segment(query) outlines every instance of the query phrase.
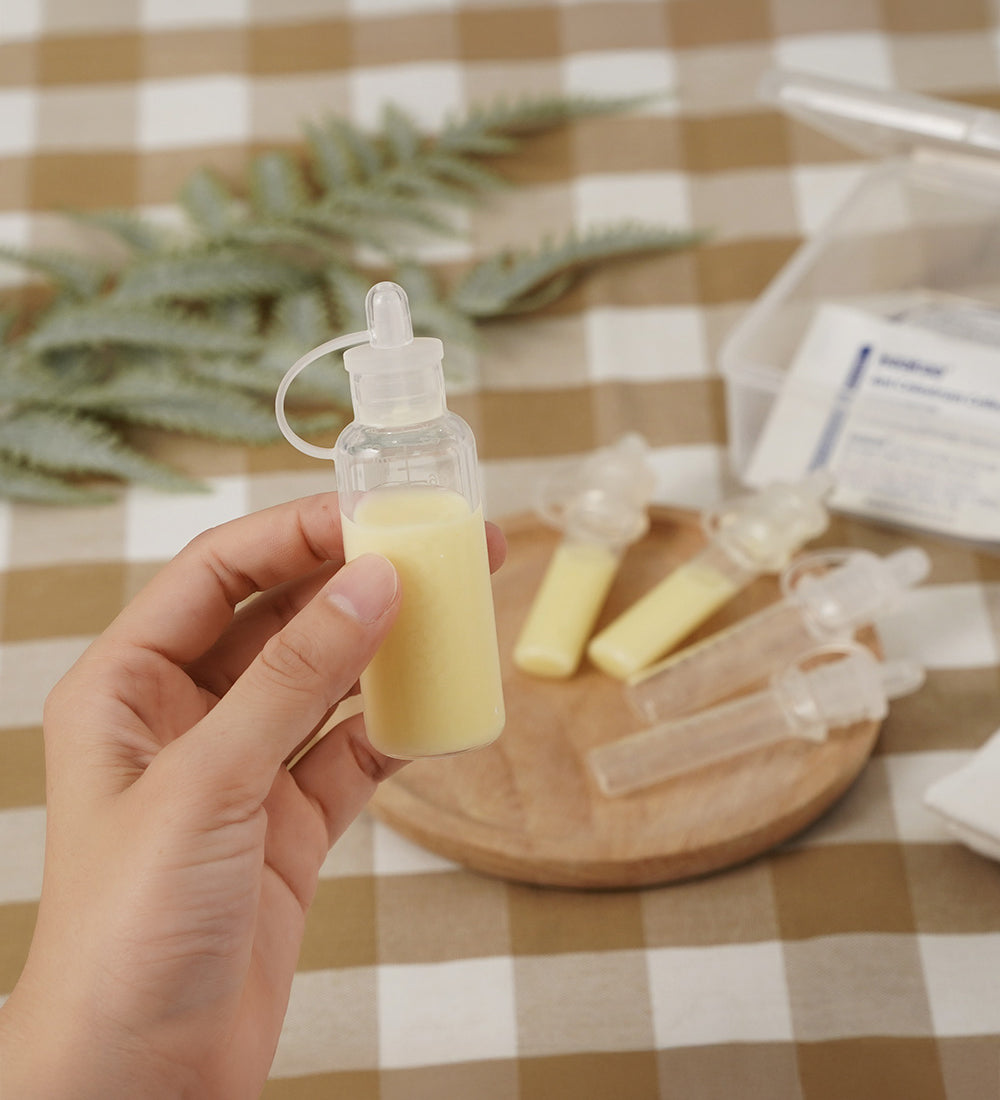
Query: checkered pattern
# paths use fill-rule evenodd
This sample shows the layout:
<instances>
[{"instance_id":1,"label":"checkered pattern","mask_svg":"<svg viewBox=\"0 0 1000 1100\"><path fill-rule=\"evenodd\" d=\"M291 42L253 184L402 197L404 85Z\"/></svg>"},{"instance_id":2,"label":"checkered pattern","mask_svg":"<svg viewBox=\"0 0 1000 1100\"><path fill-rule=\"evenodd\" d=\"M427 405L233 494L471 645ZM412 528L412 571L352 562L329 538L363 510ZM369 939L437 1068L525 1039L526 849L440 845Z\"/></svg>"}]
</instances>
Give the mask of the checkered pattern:
<instances>
[{"instance_id":1,"label":"checkered pattern","mask_svg":"<svg viewBox=\"0 0 1000 1100\"><path fill-rule=\"evenodd\" d=\"M862 157L755 102L757 76L772 62L994 107L1000 105L1000 24L989 0L524 0L87 0L10 0L0 14L0 240L17 245L94 247L93 240L51 214L62 207L137 207L164 219L181 182L198 163L237 171L255 149L297 141L301 120L328 111L373 123L385 98L398 99L425 125L496 95L564 91L616 93L672 88L673 94L626 118L592 121L538 141L506 166L520 185L510 196L469 215L469 245L441 247L428 258L447 267L484 252L606 218L632 215L715 232L699 251L603 269L547 314L492 331L470 385L450 401L476 427L493 518L526 508L536 478L555 461L638 428L654 445L661 501L701 508L726 492L724 398L715 362L721 339L806 235L815 230L869 166ZM266 1097L407 1100L442 1096L825 1100L982 1100L1000 1095L1000 881L994 865L953 843L920 801L928 784L962 764L1000 723L1000 561L930 540L934 581L881 629L886 650L927 662L926 688L894 705L873 758L855 787L823 820L770 856L703 880L641 891L586 894L505 883L455 867L363 815L327 858ZM44 826L40 709L48 688L156 567L201 528L280 500L331 487L332 473L283 446L253 450L159 437L149 446L210 482L210 494L172 498L134 489L99 509L0 508L0 997L12 988L27 949L39 895ZM885 550L913 539L840 519L824 541Z\"/></svg>"}]
</instances>

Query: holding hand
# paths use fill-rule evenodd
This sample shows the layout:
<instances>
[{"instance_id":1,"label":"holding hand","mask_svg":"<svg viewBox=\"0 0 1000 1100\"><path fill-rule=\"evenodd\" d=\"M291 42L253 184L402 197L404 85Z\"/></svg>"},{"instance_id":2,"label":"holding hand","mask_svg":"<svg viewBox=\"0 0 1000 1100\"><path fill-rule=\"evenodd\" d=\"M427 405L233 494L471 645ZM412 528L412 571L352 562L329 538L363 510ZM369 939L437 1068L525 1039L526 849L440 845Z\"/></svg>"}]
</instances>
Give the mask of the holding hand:
<instances>
[{"instance_id":1,"label":"holding hand","mask_svg":"<svg viewBox=\"0 0 1000 1100\"><path fill-rule=\"evenodd\" d=\"M384 558L368 554L345 566L335 494L297 500L221 526L198 537L144 589L56 686L46 704L47 831L45 873L35 936L21 980L0 1013L0 1094L21 1098L198 1097L241 1100L259 1095L273 1058L311 898L328 848L363 808L379 781L403 766L370 748L360 714L343 720L289 769L285 763L330 719L391 627L401 598L394 569ZM503 536L488 524L492 566L503 560Z\"/></svg>"}]
</instances>

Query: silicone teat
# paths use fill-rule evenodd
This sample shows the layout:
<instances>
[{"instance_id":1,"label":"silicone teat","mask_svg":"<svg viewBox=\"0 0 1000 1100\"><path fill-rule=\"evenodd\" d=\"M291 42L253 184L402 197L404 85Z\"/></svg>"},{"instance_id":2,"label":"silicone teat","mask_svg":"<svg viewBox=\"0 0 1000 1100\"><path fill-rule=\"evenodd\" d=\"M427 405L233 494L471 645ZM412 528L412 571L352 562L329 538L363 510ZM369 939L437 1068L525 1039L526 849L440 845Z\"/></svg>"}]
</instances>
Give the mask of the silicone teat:
<instances>
[{"instance_id":1,"label":"silicone teat","mask_svg":"<svg viewBox=\"0 0 1000 1100\"><path fill-rule=\"evenodd\" d=\"M351 393L356 422L372 426L406 426L428 421L445 413L445 390L442 364L443 346L439 339L427 337L413 337L408 300L404 290L397 284L386 281L374 285L368 292L365 303L369 340L344 352L344 365L351 377Z\"/></svg>"},{"instance_id":2,"label":"silicone teat","mask_svg":"<svg viewBox=\"0 0 1000 1100\"><path fill-rule=\"evenodd\" d=\"M402 287L390 281L383 281L371 287L366 297L365 305L370 343L373 348L398 348L411 344L414 338L408 299Z\"/></svg>"},{"instance_id":3,"label":"silicone teat","mask_svg":"<svg viewBox=\"0 0 1000 1100\"><path fill-rule=\"evenodd\" d=\"M846 726L862 721L881 720L887 713L890 700L917 690L924 681L924 669L912 661L893 660L882 663L866 648L852 642L835 648L843 654L839 659L807 668L802 667L805 660L823 650L815 651L773 678L772 687L788 717L796 723L800 736L819 740L825 737L829 729Z\"/></svg>"},{"instance_id":4,"label":"silicone teat","mask_svg":"<svg viewBox=\"0 0 1000 1100\"><path fill-rule=\"evenodd\" d=\"M614 445L596 450L567 474L549 479L540 486L538 512L544 521L563 530L571 538L603 542L614 547L621 547L640 539L648 529L647 507L655 489L656 478L648 460L649 446L639 433L628 433Z\"/></svg>"},{"instance_id":5,"label":"silicone teat","mask_svg":"<svg viewBox=\"0 0 1000 1100\"><path fill-rule=\"evenodd\" d=\"M291 366L279 384L275 400L276 419L283 435L296 449L312 457L333 460L335 451L334 447L320 447L300 437L290 426L285 410L286 397L292 382L307 366L331 353L345 349L344 366L351 374L352 401L356 419L374 426L410 424L440 416L445 410L441 341L433 338L414 338L407 296L400 285L385 280L370 288L365 303L368 330L343 335L325 342L304 355Z\"/></svg>"},{"instance_id":6,"label":"silicone teat","mask_svg":"<svg viewBox=\"0 0 1000 1100\"><path fill-rule=\"evenodd\" d=\"M832 475L827 471L819 469L797 483L773 483L756 493L723 503L704 517L705 530L733 559L746 568L761 572L777 572L785 567L794 553L805 543L821 534L828 526L829 516L823 502L834 486Z\"/></svg>"},{"instance_id":7,"label":"silicone teat","mask_svg":"<svg viewBox=\"0 0 1000 1100\"><path fill-rule=\"evenodd\" d=\"M800 556L782 573L781 584L783 595L801 608L810 630L820 637L833 636L870 622L894 609L905 591L921 583L930 572L930 558L921 548L914 546L901 549L883 558L866 550L822 552Z\"/></svg>"}]
</instances>

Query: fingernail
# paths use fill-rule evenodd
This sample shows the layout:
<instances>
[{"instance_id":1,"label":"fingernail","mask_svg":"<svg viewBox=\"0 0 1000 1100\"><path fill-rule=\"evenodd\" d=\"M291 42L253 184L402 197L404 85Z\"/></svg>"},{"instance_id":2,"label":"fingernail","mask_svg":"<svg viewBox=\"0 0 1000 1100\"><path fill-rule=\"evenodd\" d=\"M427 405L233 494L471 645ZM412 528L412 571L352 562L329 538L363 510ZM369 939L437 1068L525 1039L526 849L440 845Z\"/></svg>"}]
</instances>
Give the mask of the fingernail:
<instances>
[{"instance_id":1,"label":"fingernail","mask_svg":"<svg viewBox=\"0 0 1000 1100\"><path fill-rule=\"evenodd\" d=\"M353 560L337 572L324 588L324 595L331 602L362 623L373 623L383 615L395 597L397 582L395 569L387 559L377 554L364 554Z\"/></svg>"}]
</instances>

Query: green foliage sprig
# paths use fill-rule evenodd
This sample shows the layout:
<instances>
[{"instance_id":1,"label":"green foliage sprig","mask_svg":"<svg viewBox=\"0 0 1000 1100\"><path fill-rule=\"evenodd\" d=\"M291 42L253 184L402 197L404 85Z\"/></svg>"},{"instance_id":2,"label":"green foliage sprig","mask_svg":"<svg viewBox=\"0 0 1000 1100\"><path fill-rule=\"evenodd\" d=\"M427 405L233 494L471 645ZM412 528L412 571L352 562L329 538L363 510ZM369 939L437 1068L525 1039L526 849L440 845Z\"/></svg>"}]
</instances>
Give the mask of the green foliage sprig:
<instances>
[{"instance_id":1,"label":"green foliage sprig","mask_svg":"<svg viewBox=\"0 0 1000 1100\"><path fill-rule=\"evenodd\" d=\"M579 119L622 112L640 100L558 97L500 102L447 123L436 135L425 135L401 108L388 106L379 131L369 135L337 117L305 126L303 152L268 151L251 161L243 188L235 188L210 169L197 170L178 196L185 227L170 230L123 210L70 215L114 238L126 256L117 266L94 256L0 249L0 257L42 276L52 289L48 304L34 312L10 310L0 318L0 494L51 503L88 502L108 497L108 480L141 482L163 489L196 489L190 478L143 454L129 441L128 427L138 425L255 444L277 439L273 394L288 364L335 332L364 329L363 299L375 278L393 277L407 289L416 330L474 345L478 323L538 309L562 295L585 270L601 262L637 253L678 249L697 243L701 235L630 223L544 241L534 250L501 252L469 267L449 288L414 256L420 236L457 236L455 209L508 186L495 161L518 151L524 139ZM318 432L344 422L349 403L343 371L315 372L295 386L297 430Z\"/></svg>"}]
</instances>

